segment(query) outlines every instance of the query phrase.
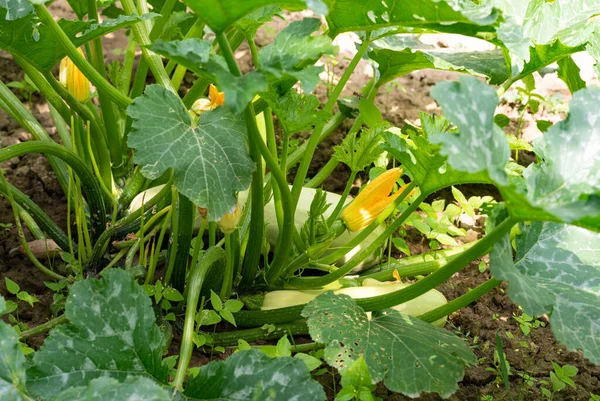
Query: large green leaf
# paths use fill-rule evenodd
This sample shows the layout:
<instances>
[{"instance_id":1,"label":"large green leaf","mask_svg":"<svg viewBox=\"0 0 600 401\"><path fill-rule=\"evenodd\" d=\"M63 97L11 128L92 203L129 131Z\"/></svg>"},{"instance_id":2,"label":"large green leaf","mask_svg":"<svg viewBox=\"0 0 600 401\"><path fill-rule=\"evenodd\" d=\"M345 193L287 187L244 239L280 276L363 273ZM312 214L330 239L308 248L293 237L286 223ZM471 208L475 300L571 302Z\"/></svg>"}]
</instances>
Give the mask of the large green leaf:
<instances>
[{"instance_id":1,"label":"large green leaf","mask_svg":"<svg viewBox=\"0 0 600 401\"><path fill-rule=\"evenodd\" d=\"M320 20L313 18L307 18L302 20L293 22L280 32L273 43L263 48L259 53L259 68L241 77L236 77L231 74L221 56L211 54L211 45L199 39L186 39L179 41L166 42L158 41L152 44L150 48L157 53L174 60L199 75L208 77L215 82L218 88L225 93L225 106L236 112L241 112L254 97L257 93L266 91L268 84L276 87L278 83L290 77L301 82L305 92L311 92L319 81L318 75L323 68L312 65L325 53L333 53L336 48L332 45L330 37L310 35L320 27Z\"/></svg>"},{"instance_id":2,"label":"large green leaf","mask_svg":"<svg viewBox=\"0 0 600 401\"><path fill-rule=\"evenodd\" d=\"M321 14L327 13L327 9L321 0L185 0L186 5L192 9L214 32L221 32L235 22L253 11L265 6L280 5L287 8L291 7L295 9L309 7Z\"/></svg>"},{"instance_id":3,"label":"large green leaf","mask_svg":"<svg viewBox=\"0 0 600 401\"><path fill-rule=\"evenodd\" d=\"M403 131L406 137L389 132L383 133L384 143L383 148L391 154L402 163L402 167L406 169L413 180L418 184L421 191L428 194L433 193L444 188L467 183L493 183L485 172L480 172L473 174L458 171L449 166L446 157L440 154L440 146L429 142L428 138L433 135L449 134L449 122L442 117L432 117L422 112L420 117L422 129L415 127L406 126Z\"/></svg>"},{"instance_id":4,"label":"large green leaf","mask_svg":"<svg viewBox=\"0 0 600 401\"><path fill-rule=\"evenodd\" d=\"M129 375L151 376L162 382L167 383L167 367L160 362L166 342L156 323L150 300L142 288L132 278L129 273L118 269L105 271L101 280L89 279L75 283L72 287L67 300L65 312L70 324L56 327L33 358L33 365L27 372L27 387L30 392L40 397L51 398L70 387L86 386L94 379L104 376L109 376L122 381Z\"/></svg>"},{"instance_id":5,"label":"large green leaf","mask_svg":"<svg viewBox=\"0 0 600 401\"><path fill-rule=\"evenodd\" d=\"M382 84L414 71L424 69L436 69L462 72L487 77L489 83L496 85L502 83L509 77L504 56L501 50L485 51L467 51L456 49L437 49L422 43L415 35L397 35L388 37L375 41L372 45L373 49L369 53L369 58L377 62L380 75L378 83Z\"/></svg>"},{"instance_id":6,"label":"large green leaf","mask_svg":"<svg viewBox=\"0 0 600 401\"><path fill-rule=\"evenodd\" d=\"M600 88L582 89L575 93L570 104L570 113L567 119L555 125L534 143L534 150L542 162L528 166L524 173L524 178L512 176L509 182L504 171L509 154L507 140L492 121L497 99L495 92L484 84L471 77L465 77L456 83L441 82L431 92L441 105L447 118L459 128L460 135L444 134L432 136L430 141L441 143L441 153L448 156L448 163L455 170L473 173L487 173L500 190L512 215L525 219L562 221L597 231L600 229L600 111L596 106L600 100Z\"/></svg>"},{"instance_id":7,"label":"large green leaf","mask_svg":"<svg viewBox=\"0 0 600 401\"><path fill-rule=\"evenodd\" d=\"M256 10L243 17L235 22L235 27L244 34L247 38L253 39L254 38L259 27L270 20L281 11L281 7L274 5L268 5L270 6L263 7Z\"/></svg>"},{"instance_id":8,"label":"large green leaf","mask_svg":"<svg viewBox=\"0 0 600 401\"><path fill-rule=\"evenodd\" d=\"M18 344L18 336L13 328L1 321L0 322L0 399L4 401L23 401L29 399L22 394L23 388L26 380L25 361L25 357ZM4 300L0 295L0 312L4 311Z\"/></svg>"},{"instance_id":9,"label":"large green leaf","mask_svg":"<svg viewBox=\"0 0 600 401\"><path fill-rule=\"evenodd\" d=\"M147 178L156 179L168 169L173 169L174 183L178 190L193 201L198 207L207 208L209 221L218 221L224 214L233 212L237 204L236 193L245 190L249 187L254 165L248 154L248 147L244 119L222 107L201 115L195 127L192 123L191 118L180 99L177 95L158 85L151 85L146 88L144 95L137 98L127 111L134 120L133 129L129 136L128 145L135 150L134 160L142 166L142 172Z\"/></svg>"},{"instance_id":10,"label":"large green leaf","mask_svg":"<svg viewBox=\"0 0 600 401\"><path fill-rule=\"evenodd\" d=\"M443 82L436 85L431 91L432 95L442 108L446 117L458 127L460 133L456 134L441 133L430 137L430 142L442 144L441 153L448 157L449 164L455 169L473 174L487 171L491 179L501 185L507 185L507 178L504 168L510 156L510 150L505 135L500 128L495 125L493 120L495 109L498 104L498 98L494 90L474 77L461 77L458 82Z\"/></svg>"},{"instance_id":11,"label":"large green leaf","mask_svg":"<svg viewBox=\"0 0 600 401\"><path fill-rule=\"evenodd\" d=\"M583 350L584 356L596 364L600 364L600 348L597 343L600 336L600 246L600 234L577 227L553 223L534 222L529 225L521 225L521 233L516 239L516 255L513 262L511 242L508 236L495 246L490 256L490 269L496 278L509 281L508 293L512 300L519 304L528 315L535 316L550 313L550 325L557 339L571 350Z\"/></svg>"},{"instance_id":12,"label":"large green leaf","mask_svg":"<svg viewBox=\"0 0 600 401\"><path fill-rule=\"evenodd\" d=\"M260 50L258 58L261 70L271 74L277 79L292 77L301 82L304 92L312 92L319 82L318 74L322 71L321 67L312 66L323 54L334 54L337 49L332 43L330 38L324 35L310 36L320 28L321 22L318 18L306 18L299 21L292 22L279 33L272 44L266 46ZM300 63L310 63L309 67L303 68Z\"/></svg>"},{"instance_id":13,"label":"large green leaf","mask_svg":"<svg viewBox=\"0 0 600 401\"><path fill-rule=\"evenodd\" d=\"M484 26L494 23L498 16L495 10L488 6L478 6L470 1L449 2L441 0L384 1L378 0L365 1L361 0L326 0L329 10L327 17L330 34L334 36L342 32L353 31L368 31L385 27L396 26L430 28L442 31L469 34L473 35L481 31L493 31L492 27Z\"/></svg>"},{"instance_id":14,"label":"large green leaf","mask_svg":"<svg viewBox=\"0 0 600 401\"><path fill-rule=\"evenodd\" d=\"M600 12L600 3L595 0L557 0L553 1L537 0L493 0L493 5L502 11L505 16L506 21L499 25L497 31L498 37L510 52L513 66L520 71L524 63L528 63L530 59L529 48L534 47L538 48L560 42L564 45L565 49L569 47L576 48L584 45L591 40L597 23L592 17Z\"/></svg>"},{"instance_id":15,"label":"large green leaf","mask_svg":"<svg viewBox=\"0 0 600 401\"><path fill-rule=\"evenodd\" d=\"M19 55L35 66L42 70L49 70L61 60L66 54L64 47L60 41L56 39L53 33L45 24L40 22L35 15L31 14L16 21L5 20L6 11L0 9L0 49ZM76 47L80 46L95 38L130 26L137 22L157 17L156 13L149 13L141 16L134 15L130 16L121 16L113 20L105 20L99 24L91 24L87 22L78 21L60 20L59 24Z\"/></svg>"},{"instance_id":16,"label":"large green leaf","mask_svg":"<svg viewBox=\"0 0 600 401\"><path fill-rule=\"evenodd\" d=\"M53 401L104 401L127 400L160 401L168 401L172 400L167 391L151 379L143 377L129 376L122 383L113 378L105 377L100 377L91 381L87 387L72 387L67 389L54 397Z\"/></svg>"},{"instance_id":17,"label":"large green leaf","mask_svg":"<svg viewBox=\"0 0 600 401\"><path fill-rule=\"evenodd\" d=\"M447 398L458 388L457 383L464 376L464 365L476 363L476 357L462 340L445 330L436 327L408 315L389 309L377 313L369 320L363 309L357 306L355 300L345 295L335 295L330 291L314 299L304 308L302 315L306 318L312 340L326 344L325 360L343 374L360 356L364 357L374 382L383 381L388 389L414 397L423 392L435 392Z\"/></svg>"},{"instance_id":18,"label":"large green leaf","mask_svg":"<svg viewBox=\"0 0 600 401\"><path fill-rule=\"evenodd\" d=\"M4 17L0 17L1 19L5 19L11 21L16 20L33 13L34 9L31 3L27 0L0 0L0 7L6 9L6 14Z\"/></svg>"},{"instance_id":19,"label":"large green leaf","mask_svg":"<svg viewBox=\"0 0 600 401\"><path fill-rule=\"evenodd\" d=\"M284 95L279 97L272 93L265 93L260 95L273 110L283 128L286 135L291 135L295 133L305 131L320 123L325 123L327 119L327 114L323 110L319 110L320 103L315 95L303 95L298 93L292 89Z\"/></svg>"},{"instance_id":20,"label":"large green leaf","mask_svg":"<svg viewBox=\"0 0 600 401\"><path fill-rule=\"evenodd\" d=\"M320 384L313 380L305 364L299 358L285 357L272 358L257 350L250 350L237 352L224 361L214 361L202 367L198 375L187 383L185 395L194 399L207 400L251 401L258 400L286 401L290 400L301 401L317 401L327 399Z\"/></svg>"}]
</instances>

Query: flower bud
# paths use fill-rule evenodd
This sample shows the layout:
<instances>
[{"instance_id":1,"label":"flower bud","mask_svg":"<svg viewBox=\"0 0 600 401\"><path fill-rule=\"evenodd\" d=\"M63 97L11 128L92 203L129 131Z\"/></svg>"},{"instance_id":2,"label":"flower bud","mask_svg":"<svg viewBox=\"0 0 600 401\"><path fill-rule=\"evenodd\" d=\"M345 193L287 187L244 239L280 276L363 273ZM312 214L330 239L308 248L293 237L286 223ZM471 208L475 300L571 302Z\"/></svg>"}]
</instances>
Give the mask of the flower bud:
<instances>
[{"instance_id":1,"label":"flower bud","mask_svg":"<svg viewBox=\"0 0 600 401\"><path fill-rule=\"evenodd\" d=\"M89 99L91 91L91 86L89 81L85 76L75 65L70 58L66 57L61 60L59 72L59 79L61 83L76 100L83 103ZM83 51L79 47L78 52L83 55Z\"/></svg>"}]
</instances>

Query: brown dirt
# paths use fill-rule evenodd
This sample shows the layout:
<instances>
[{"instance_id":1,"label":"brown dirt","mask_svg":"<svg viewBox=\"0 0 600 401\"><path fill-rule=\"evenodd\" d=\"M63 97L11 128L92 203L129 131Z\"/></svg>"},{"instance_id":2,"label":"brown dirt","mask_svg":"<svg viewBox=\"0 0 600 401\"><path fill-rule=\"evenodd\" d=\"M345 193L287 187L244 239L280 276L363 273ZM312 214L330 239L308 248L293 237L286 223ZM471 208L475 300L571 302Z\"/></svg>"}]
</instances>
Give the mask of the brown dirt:
<instances>
[{"instance_id":1,"label":"brown dirt","mask_svg":"<svg viewBox=\"0 0 600 401\"><path fill-rule=\"evenodd\" d=\"M477 302L452 316L446 328L465 338L479 359L477 366L466 368L464 380L460 383L458 392L449 399L457 401L483 400L487 394L495 400L509 399L499 374L488 369L494 368L495 333L500 333L511 370L511 393L515 396L522 394L522 400L542 400L539 380L548 380L553 363L574 365L580 370L575 379L576 389L568 388L556 394L554 400L588 401L590 392L600 393L600 367L594 366L577 352L567 352L563 346L557 344L549 327L534 329L529 336L524 336L513 316L522 314L505 294L504 287L492 291ZM66 200L44 157L37 155L27 155L0 164L8 180L28 195L54 219L62 228L66 230ZM47 321L51 317L49 306L52 301L52 292L43 285L44 278L23 256L9 256L9 250L18 245L15 226L6 231L0 231L0 275L8 277L17 282L23 290L35 295L40 301L33 309L25 304L19 307L19 319L31 327ZM383 91L376 99L384 112L384 118L401 126L406 119L415 122L420 111L439 112L428 92L436 82L455 78L457 74L434 71L421 71L409 75L397 81L403 87L390 93ZM479 273L477 264L473 264L441 287L441 291L451 300L489 279L489 272ZM29 135L0 109L0 136L2 147L31 139ZM350 125L345 122L326 142L320 145L309 174L314 174L331 156L333 145L340 143ZM23 75L9 56L0 52L0 78L5 82L21 80ZM34 100L34 113L53 137L55 133L46 104L37 96ZM340 192L350 172L341 165L324 184L325 189ZM362 63L346 91L348 95L362 87L369 79L367 66ZM402 395L391 393L380 384L375 394L383 399L392 401L409 400ZM13 223L12 212L4 199L0 198L0 223ZM319 377L332 400L334 383L330 374ZM426 249L426 242L416 236L410 245L414 251ZM524 373L534 377L538 382L531 386L525 385L519 374ZM336 71L343 71L348 62L347 55L340 54ZM192 366L206 363L210 359L198 353L192 362ZM43 341L43 335L28 341L29 346L38 348ZM0 280L0 294L11 300L16 300L6 292L4 280ZM249 67L249 54L242 48L239 57ZM258 42L262 44L269 40L269 34L261 31ZM424 395L417 400L439 400L436 395ZM116 39L107 46L122 48L122 43ZM317 93L322 98L326 91L321 87ZM177 337L170 348L176 353ZM107 59L116 53L107 51ZM52 6L61 8L59 1ZM474 194L482 194L473 188ZM525 348L521 342L529 344ZM334 385L339 389L339 382Z\"/></svg>"}]
</instances>

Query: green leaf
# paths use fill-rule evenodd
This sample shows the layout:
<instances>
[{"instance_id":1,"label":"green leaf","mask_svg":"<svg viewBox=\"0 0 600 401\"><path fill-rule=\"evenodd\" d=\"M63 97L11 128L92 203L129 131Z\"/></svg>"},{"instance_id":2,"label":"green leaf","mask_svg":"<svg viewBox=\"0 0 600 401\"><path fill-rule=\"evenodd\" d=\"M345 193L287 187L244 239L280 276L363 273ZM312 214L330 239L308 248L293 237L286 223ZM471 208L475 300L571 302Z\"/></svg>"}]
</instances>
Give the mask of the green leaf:
<instances>
[{"instance_id":1,"label":"green leaf","mask_svg":"<svg viewBox=\"0 0 600 401\"><path fill-rule=\"evenodd\" d=\"M511 242L508 236L495 245L490 257L490 269L497 279L508 281L508 293L511 299L521 305L525 313L535 317L546 313L550 314L550 325L557 339L571 350L582 350L585 357L596 364L600 364L600 349L597 345L598 333L600 326L600 257L597 245L600 241L600 234L577 227L553 223L534 222L529 225L520 225L522 234L516 237L516 255L513 262Z\"/></svg>"},{"instance_id":2,"label":"green leaf","mask_svg":"<svg viewBox=\"0 0 600 401\"><path fill-rule=\"evenodd\" d=\"M382 123L383 120L381 112L373 102L367 98L361 98L359 102L359 111L364 122L368 127L373 127L378 124Z\"/></svg>"},{"instance_id":3,"label":"green leaf","mask_svg":"<svg viewBox=\"0 0 600 401\"><path fill-rule=\"evenodd\" d=\"M151 376L163 383L167 383L167 368L161 364L161 358L165 345L165 340L155 321L155 317L150 300L140 285L136 283L128 273L119 269L112 269L105 272L100 280L88 279L75 283L72 287L66 303L65 312L70 324L57 326L50 334L39 351L35 353L32 367L27 370L27 389L41 398L52 398L69 387L86 386L97 377L108 376L122 381L129 375Z\"/></svg>"},{"instance_id":4,"label":"green leaf","mask_svg":"<svg viewBox=\"0 0 600 401\"><path fill-rule=\"evenodd\" d=\"M4 313L6 309L6 304L5 300L1 295L0 297L0 315L4 314Z\"/></svg>"},{"instance_id":5,"label":"green leaf","mask_svg":"<svg viewBox=\"0 0 600 401\"><path fill-rule=\"evenodd\" d=\"M581 89L586 88L586 84L583 80L580 75L580 69L571 57L565 57L558 61L558 77L564 81L569 89L571 93L573 93Z\"/></svg>"},{"instance_id":6,"label":"green leaf","mask_svg":"<svg viewBox=\"0 0 600 401\"><path fill-rule=\"evenodd\" d=\"M197 324L201 326L217 324L221 321L221 318L214 310L204 309L197 314L195 319Z\"/></svg>"},{"instance_id":7,"label":"green leaf","mask_svg":"<svg viewBox=\"0 0 600 401\"><path fill-rule=\"evenodd\" d=\"M223 309L223 304L218 294L211 290L210 295L211 304L215 311L222 311Z\"/></svg>"},{"instance_id":8,"label":"green leaf","mask_svg":"<svg viewBox=\"0 0 600 401\"><path fill-rule=\"evenodd\" d=\"M183 295L177 290L175 288L169 287L162 292L164 298L165 298L170 301L177 302L183 301L184 299Z\"/></svg>"},{"instance_id":9,"label":"green leaf","mask_svg":"<svg viewBox=\"0 0 600 401\"><path fill-rule=\"evenodd\" d=\"M245 304L241 301L233 299L228 299L230 300L225 301L224 308L228 310L233 313L235 313L241 310L244 305Z\"/></svg>"},{"instance_id":10,"label":"green leaf","mask_svg":"<svg viewBox=\"0 0 600 401\"><path fill-rule=\"evenodd\" d=\"M172 399L165 389L152 380L144 377L129 376L122 383L113 378L101 377L93 380L85 387L72 387L62 392L53 399L55 401L78 401L82 400L91 401L137 400L152 401L169 401Z\"/></svg>"},{"instance_id":11,"label":"green leaf","mask_svg":"<svg viewBox=\"0 0 600 401\"><path fill-rule=\"evenodd\" d=\"M291 344L288 339L287 335L278 340L276 347L276 355L279 357L290 357L292 353L291 350Z\"/></svg>"},{"instance_id":12,"label":"green leaf","mask_svg":"<svg viewBox=\"0 0 600 401\"><path fill-rule=\"evenodd\" d=\"M332 44L331 39L323 35L311 36L312 33L318 30L321 24L320 18L306 18L299 21L292 22L279 33L272 44L266 46L260 50L258 58L261 71L268 73L278 79L288 78L292 77L301 82L303 91L307 93L312 92L319 82L318 74L322 71L322 67L311 66L303 68L300 63L314 63L324 54L335 54L337 48Z\"/></svg>"},{"instance_id":13,"label":"green leaf","mask_svg":"<svg viewBox=\"0 0 600 401\"><path fill-rule=\"evenodd\" d=\"M495 90L473 77L460 77L458 82L443 82L436 85L431 92L433 97L441 106L446 117L459 128L458 135L445 133L429 137L431 141L442 145L441 153L448 157L448 162L454 169L474 174L487 171L491 179L500 185L504 185L508 183L504 168L510 156L510 151L504 133L493 123L495 109L498 104L498 98Z\"/></svg>"},{"instance_id":14,"label":"green leaf","mask_svg":"<svg viewBox=\"0 0 600 401\"><path fill-rule=\"evenodd\" d=\"M371 376L368 369L366 362L362 355L352 363L344 373L341 379L341 383L343 387L352 387L356 389L360 389L361 387L365 387L371 390L375 390L376 386L372 384Z\"/></svg>"},{"instance_id":15,"label":"green leaf","mask_svg":"<svg viewBox=\"0 0 600 401\"><path fill-rule=\"evenodd\" d=\"M31 3L27 0L0 0L0 7L6 9L6 14L4 18L9 21L16 20L33 13L34 9Z\"/></svg>"},{"instance_id":16,"label":"green leaf","mask_svg":"<svg viewBox=\"0 0 600 401\"><path fill-rule=\"evenodd\" d=\"M381 138L389 126L388 122L375 125L371 128L362 131L359 138L357 138L358 133L354 132L346 136L341 144L334 147L334 152L333 157L339 161L347 165L353 172L358 172L372 164L383 151L380 145L382 140Z\"/></svg>"},{"instance_id":17,"label":"green leaf","mask_svg":"<svg viewBox=\"0 0 600 401\"><path fill-rule=\"evenodd\" d=\"M20 56L41 70L49 70L61 60L67 54L61 41L57 40L53 32L33 14L27 16L16 21L8 21L4 19L5 10L0 9L0 49ZM141 16L134 15L128 16L120 16L114 20L105 20L99 25L81 21L60 20L59 25L77 48L93 39L130 26L135 23L156 17L159 14L149 13Z\"/></svg>"},{"instance_id":18,"label":"green leaf","mask_svg":"<svg viewBox=\"0 0 600 401\"><path fill-rule=\"evenodd\" d=\"M381 28L393 26L429 28L447 32L453 32L473 35L481 31L494 31L491 27L478 26L481 24L492 24L498 18L498 13L489 6L478 7L471 2L472 7L458 7L458 4L464 5L468 3L453 1L451 7L450 2L434 0L413 0L409 2L395 2L377 1L365 3L364 0L326 0L329 10L327 18L330 33L332 37L346 31L369 31Z\"/></svg>"},{"instance_id":19,"label":"green leaf","mask_svg":"<svg viewBox=\"0 0 600 401\"><path fill-rule=\"evenodd\" d=\"M234 316L233 316L232 312L226 309L222 309L224 310L219 311L220 316L226 321L237 327Z\"/></svg>"},{"instance_id":20,"label":"green leaf","mask_svg":"<svg viewBox=\"0 0 600 401\"><path fill-rule=\"evenodd\" d=\"M40 301L34 296L27 293L27 292L22 291L17 294L17 298L20 300L27 302L33 309L35 303Z\"/></svg>"},{"instance_id":21,"label":"green leaf","mask_svg":"<svg viewBox=\"0 0 600 401\"><path fill-rule=\"evenodd\" d=\"M7 401L24 401L30 399L22 394L26 379L25 362L25 357L19 345L18 337L14 329L0 320L0 399ZM0 310L2 312L4 299L0 296Z\"/></svg>"},{"instance_id":22,"label":"green leaf","mask_svg":"<svg viewBox=\"0 0 600 401\"><path fill-rule=\"evenodd\" d=\"M214 361L201 367L199 374L187 382L185 394L188 397L206 400L213 399L237 401L267 400L284 401L290 400L301 401L318 401L327 399L321 385L312 379L304 363L296 358L287 357L271 358L258 350L238 351L224 361Z\"/></svg>"},{"instance_id":23,"label":"green leaf","mask_svg":"<svg viewBox=\"0 0 600 401\"><path fill-rule=\"evenodd\" d=\"M316 369L322 365L322 361L319 359L313 356L303 353L298 353L294 355L294 357L303 361L307 368L311 372Z\"/></svg>"},{"instance_id":24,"label":"green leaf","mask_svg":"<svg viewBox=\"0 0 600 401\"><path fill-rule=\"evenodd\" d=\"M18 294L20 290L20 286L15 282L9 278L5 276L4 278L5 280L6 287L9 293L16 295Z\"/></svg>"},{"instance_id":25,"label":"green leaf","mask_svg":"<svg viewBox=\"0 0 600 401\"><path fill-rule=\"evenodd\" d=\"M465 51L461 49L438 49L423 43L415 36L400 35L391 36L375 41L372 45L373 50L369 51L369 58L377 62L380 75L378 83L383 84L401 76L406 75L416 70L433 69L463 72L486 77L491 84L500 84L510 77L506 67L506 63L502 50L484 51Z\"/></svg>"},{"instance_id":26,"label":"green leaf","mask_svg":"<svg viewBox=\"0 0 600 401\"><path fill-rule=\"evenodd\" d=\"M449 166L445 157L440 154L440 146L430 143L428 138L442 132L448 131L448 122L442 117L433 117L421 112L421 124L423 128L409 127L405 128L406 138L387 132L382 135L386 143L382 147L402 163L403 167L408 170L410 176L419 186L423 193L429 194L450 186L467 183L491 183L487 174L483 172L471 174L458 171ZM452 135L448 133L443 135Z\"/></svg>"},{"instance_id":27,"label":"green leaf","mask_svg":"<svg viewBox=\"0 0 600 401\"><path fill-rule=\"evenodd\" d=\"M465 364L475 364L476 358L463 341L450 333L412 317L390 309L375 313L370 321L362 308L358 307L351 297L326 292L307 304L302 313L307 319L310 335L313 340L327 345L325 352L325 360L343 375L357 358L364 357L374 382L383 381L389 390L403 393L411 397L416 397L423 392L437 392L443 397L449 397L457 388L457 382L463 378Z\"/></svg>"},{"instance_id":28,"label":"green leaf","mask_svg":"<svg viewBox=\"0 0 600 401\"><path fill-rule=\"evenodd\" d=\"M127 109L128 114L134 119L133 130L129 136L128 145L136 150L134 157L136 163L142 165L142 174L148 178L155 179L161 176L169 167L173 169L175 187L197 205L208 210L208 220L217 222L224 214L232 212L237 205L236 193L249 187L251 176L255 166L248 154L248 147L244 121L224 108L220 108L204 113L198 120L198 125L194 128L190 117L181 100L177 95L158 85L146 86L145 94L137 98Z\"/></svg>"},{"instance_id":29,"label":"green leaf","mask_svg":"<svg viewBox=\"0 0 600 401\"><path fill-rule=\"evenodd\" d=\"M412 256L409 248L406 242L403 238L399 237L393 237L392 241L395 247L400 251L408 256Z\"/></svg>"},{"instance_id":30,"label":"green leaf","mask_svg":"<svg viewBox=\"0 0 600 401\"><path fill-rule=\"evenodd\" d=\"M243 33L246 38L254 39L257 29L265 23L271 21L274 16L281 12L281 8L276 5L269 5L255 10L235 22L234 24L237 29Z\"/></svg>"},{"instance_id":31,"label":"green leaf","mask_svg":"<svg viewBox=\"0 0 600 401\"><path fill-rule=\"evenodd\" d=\"M308 6L318 13L322 14L326 13L326 8L321 0L241 0L184 0L185 4L189 7L215 32L221 32L240 19L253 11L262 7L273 5L285 5L286 7L303 8Z\"/></svg>"},{"instance_id":32,"label":"green leaf","mask_svg":"<svg viewBox=\"0 0 600 401\"><path fill-rule=\"evenodd\" d=\"M290 136L295 133L309 130L316 125L327 121L328 114L319 108L321 104L316 96L299 94L293 88L284 95L279 97L272 93L262 93L261 96L273 110L283 128L285 134Z\"/></svg>"}]
</instances>

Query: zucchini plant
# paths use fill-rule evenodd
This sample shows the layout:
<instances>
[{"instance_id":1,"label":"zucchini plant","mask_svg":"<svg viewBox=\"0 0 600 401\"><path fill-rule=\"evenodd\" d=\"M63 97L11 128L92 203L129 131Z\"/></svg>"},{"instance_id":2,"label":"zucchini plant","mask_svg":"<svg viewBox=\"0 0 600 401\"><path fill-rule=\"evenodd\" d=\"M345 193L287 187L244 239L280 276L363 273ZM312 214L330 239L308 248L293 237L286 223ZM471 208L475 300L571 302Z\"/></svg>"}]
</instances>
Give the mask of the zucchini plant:
<instances>
[{"instance_id":1,"label":"zucchini plant","mask_svg":"<svg viewBox=\"0 0 600 401\"><path fill-rule=\"evenodd\" d=\"M433 391L446 398L455 391L466 367L477 360L464 341L442 328L447 317L507 281L509 296L530 316L548 315L555 337L570 350L579 350L592 362L599 365L598 330L600 318L600 89L586 86L571 55L583 51L600 59L600 5L594 0L418 0L408 1L372 0L124 0L120 1L68 0L78 19L56 21L43 0L7 0L0 2L0 48L10 53L47 101L61 142L55 142L6 84L0 81L0 107L32 134L34 140L0 148L0 162L31 153L45 154L65 194L74 224L65 232L36 204L1 175L0 194L10 201L23 249L42 276L69 289L64 313L37 327L22 331L0 322L0 399L5 400L113 400L138 399L325 400L325 392L310 373L321 361L306 354L291 358L289 350L274 357L247 346L249 341L278 339L286 335L310 335L314 343L296 350L323 348L322 359L342 375L341 399L372 399L373 384L383 382L388 389L411 396ZM495 185L500 198L484 205L488 217L485 236L474 242L385 263L383 248L407 222L417 225L416 210L436 211L424 202L437 192L463 184ZM533 74L558 62L558 74L573 94L566 119L548 127L533 146L537 161L525 168L512 161L508 138L494 119L500 96L521 79L531 84ZM384 120L374 101L380 88L396 78L424 68L461 72L458 82L439 82L431 91L444 116L421 115L419 124L398 128ZM320 58L338 53L333 39L352 31L357 50L324 101L312 93L320 82ZM449 303L435 288L487 253L493 278ZM493 50L438 49L424 44L419 37L431 33L451 33L487 41ZM53 241L70 263L49 268L32 253L24 236L25 226L42 240ZM308 176L318 146L347 120L353 124L318 174ZM267 46L256 45L257 30L265 23L307 8L313 16L289 22ZM114 30L130 31L123 61L106 69L102 47ZM362 59L373 65L376 74L361 92L347 98L343 92ZM351 174L341 195L317 189L340 163L347 166ZM193 352L218 352L243 343L228 359L191 368ZM253 68L243 74L234 53L242 45L249 47ZM39 350L24 357L23 341L50 332ZM461 233L450 221L434 221L440 237L453 244L446 232ZM353 200L350 195L357 176L371 177ZM190 87L182 86L186 71L195 77ZM298 133L308 133L304 142L293 149ZM168 347L177 330L178 352ZM219 332L210 329L221 320L228 322ZM400 278L419 276L418 280L401 284ZM59 79L52 69L59 64Z\"/></svg>"}]
</instances>

